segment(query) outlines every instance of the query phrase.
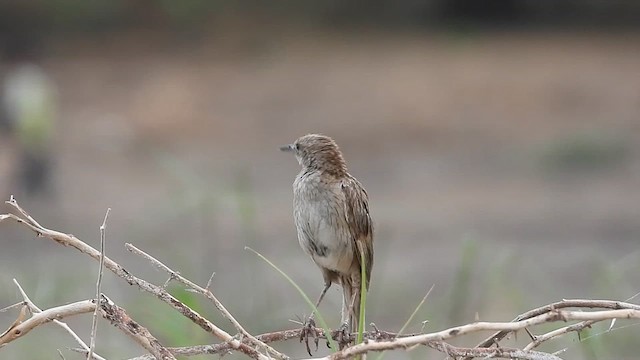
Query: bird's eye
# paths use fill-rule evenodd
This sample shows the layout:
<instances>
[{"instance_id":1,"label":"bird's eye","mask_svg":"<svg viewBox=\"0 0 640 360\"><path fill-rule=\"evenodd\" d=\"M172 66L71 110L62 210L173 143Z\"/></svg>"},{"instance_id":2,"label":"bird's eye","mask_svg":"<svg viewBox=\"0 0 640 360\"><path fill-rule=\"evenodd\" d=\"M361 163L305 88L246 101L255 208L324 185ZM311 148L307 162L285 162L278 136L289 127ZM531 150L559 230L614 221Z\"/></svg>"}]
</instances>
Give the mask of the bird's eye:
<instances>
[{"instance_id":1,"label":"bird's eye","mask_svg":"<svg viewBox=\"0 0 640 360\"><path fill-rule=\"evenodd\" d=\"M295 142L294 147L296 151L300 149L300 146L297 142L296 144Z\"/></svg>"}]
</instances>

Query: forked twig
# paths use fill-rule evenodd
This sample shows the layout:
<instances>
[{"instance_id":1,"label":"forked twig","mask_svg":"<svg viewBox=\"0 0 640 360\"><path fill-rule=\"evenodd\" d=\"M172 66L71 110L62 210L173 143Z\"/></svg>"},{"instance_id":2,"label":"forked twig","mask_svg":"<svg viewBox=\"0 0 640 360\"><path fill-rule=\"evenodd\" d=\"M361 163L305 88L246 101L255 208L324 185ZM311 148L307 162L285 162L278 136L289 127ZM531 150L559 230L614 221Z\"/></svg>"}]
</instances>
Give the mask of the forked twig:
<instances>
[{"instance_id":1,"label":"forked twig","mask_svg":"<svg viewBox=\"0 0 640 360\"><path fill-rule=\"evenodd\" d=\"M23 298L23 302L22 303L29 307L30 311L34 314L40 313L44 311L34 304L15 278L13 281L20 293ZM61 321L57 319L54 319L53 322L54 323L62 328L69 333L80 346L84 349L88 351L89 347L66 323ZM93 359L102 360L107 360L100 356L94 353L92 356Z\"/></svg>"},{"instance_id":2,"label":"forked twig","mask_svg":"<svg viewBox=\"0 0 640 360\"><path fill-rule=\"evenodd\" d=\"M0 347L25 335L38 326L52 321L59 318L63 318L75 315L92 312L95 308L95 303L91 300L85 300L69 304L48 309L38 313L33 314L33 316L17 324L4 333L0 338Z\"/></svg>"},{"instance_id":3,"label":"forked twig","mask_svg":"<svg viewBox=\"0 0 640 360\"><path fill-rule=\"evenodd\" d=\"M402 348L407 348L420 344L425 345L432 341L442 341L463 335L480 331L500 331L511 332L548 322L559 321L582 321L589 320L600 321L614 318L629 319L640 319L640 310L632 309L621 309L617 310L610 310L589 312L557 310L549 312L524 320L516 322L478 322L466 325L451 328L437 332L402 338L392 341L371 341L353 346L321 359L332 360L345 359L372 351L378 351Z\"/></svg>"},{"instance_id":4,"label":"forked twig","mask_svg":"<svg viewBox=\"0 0 640 360\"><path fill-rule=\"evenodd\" d=\"M204 288L187 279L179 273L173 270L152 256L141 250L129 243L125 244L126 249L150 262L154 266L166 272L170 275L170 279L174 279L189 287L195 291L201 294L211 301L214 305L221 313L238 331L242 336L251 340L255 345L268 351L271 355L280 359L287 359L289 357L277 351L265 343L259 340L244 329L241 325L215 296L208 287Z\"/></svg>"},{"instance_id":5,"label":"forked twig","mask_svg":"<svg viewBox=\"0 0 640 360\"><path fill-rule=\"evenodd\" d=\"M101 227L101 250L97 250L72 235L45 228L32 218L12 197L7 203L16 209L22 215L0 214L0 221L13 220L28 227L40 236L49 238L63 245L72 247L100 262L100 268L96 285L97 305L95 300L87 300L52 308L42 311L33 304L18 283L14 280L23 297L23 301L0 310L4 311L23 306L17 319L0 337L0 347L24 335L37 326L52 321L66 329L76 340L83 349L72 349L81 352L89 358L105 360L94 353L96 335L95 328L97 311L132 338L150 353L135 359L175 359L175 355L223 354L232 350L237 350L254 359L267 360L274 358L284 360L288 357L266 344L298 337L303 329L287 330L251 336L217 299L210 289L211 277L204 288L197 285L143 251L130 244L126 244L128 250L144 258L170 275L170 280L176 280L205 296L231 323L239 333L239 338L232 336L175 298L163 288L136 277L105 255L105 237L108 211ZM640 319L640 305L617 301L572 299L564 300L525 312L510 322L477 322L426 334L399 335L375 329L366 333L364 342L316 360L339 360L359 356L369 352L397 349L410 350L418 346L425 345L456 358L464 357L507 358L530 360L560 360L557 355L532 350L545 341L571 332L579 331L599 321L618 319ZM132 285L152 294L205 330L224 342L218 344L170 348L162 346L149 331L129 317L123 309L117 306L101 293L102 268L108 269ZM489 347L496 344L510 333L548 322L580 321L575 324L563 327L539 336L533 336L531 341L524 349L512 349L500 347ZM91 346L87 346L67 325L56 319L88 312L94 312L91 336ZM498 331L476 348L455 347L444 341L478 331ZM570 311L569 308L608 309L595 311ZM323 336L325 330L318 328L316 332L319 337ZM27 319L27 308L34 314Z\"/></svg>"},{"instance_id":6,"label":"forked twig","mask_svg":"<svg viewBox=\"0 0 640 360\"><path fill-rule=\"evenodd\" d=\"M640 310L640 305L633 304L625 302L608 300L596 300L574 299L567 300L564 300L533 309L517 316L512 322L516 322L524 320L559 309L576 307L574 308L595 308L618 309L633 309ZM512 331L498 331L477 345L475 347L490 347L496 344L507 336ZM467 357L463 360L469 360L473 357Z\"/></svg>"},{"instance_id":7,"label":"forked twig","mask_svg":"<svg viewBox=\"0 0 640 360\"><path fill-rule=\"evenodd\" d=\"M514 348L468 348L456 347L444 342L433 341L426 345L430 347L444 353L453 358L467 357L495 358L529 360L562 360L560 357L550 354L542 352L525 350Z\"/></svg>"},{"instance_id":8,"label":"forked twig","mask_svg":"<svg viewBox=\"0 0 640 360\"><path fill-rule=\"evenodd\" d=\"M106 224L111 208L108 208L105 215L102 225L100 227L100 255L98 275L96 285L96 301L99 301L101 292L102 279L103 275L106 239ZM92 358L95 347L97 332L97 327L98 307L95 308L92 319L90 346L87 356L88 360Z\"/></svg>"},{"instance_id":9,"label":"forked twig","mask_svg":"<svg viewBox=\"0 0 640 360\"><path fill-rule=\"evenodd\" d=\"M119 264L112 260L108 257L104 255L104 267L123 279L131 285L135 285L142 290L152 294L162 301L166 303L207 332L208 332L226 342L229 342L234 349L242 352L253 359L264 360L270 360L270 357L266 356L250 346L238 340L186 305L182 303L175 298L164 289L150 283L131 274ZM20 206L14 198L6 203L17 209L22 214L28 219L21 218L13 214L0 215L0 221L8 219L11 219L25 225L35 232L40 236L46 237L64 246L72 247L96 260L100 260L101 255L99 251L79 239L73 235L60 232L43 227L30 217Z\"/></svg>"},{"instance_id":10,"label":"forked twig","mask_svg":"<svg viewBox=\"0 0 640 360\"><path fill-rule=\"evenodd\" d=\"M105 295L101 294L98 307L103 317L108 320L116 327L133 339L137 343L144 348L158 360L175 360L174 355L166 348L144 327L135 321L120 307L116 305L109 299Z\"/></svg>"}]
</instances>

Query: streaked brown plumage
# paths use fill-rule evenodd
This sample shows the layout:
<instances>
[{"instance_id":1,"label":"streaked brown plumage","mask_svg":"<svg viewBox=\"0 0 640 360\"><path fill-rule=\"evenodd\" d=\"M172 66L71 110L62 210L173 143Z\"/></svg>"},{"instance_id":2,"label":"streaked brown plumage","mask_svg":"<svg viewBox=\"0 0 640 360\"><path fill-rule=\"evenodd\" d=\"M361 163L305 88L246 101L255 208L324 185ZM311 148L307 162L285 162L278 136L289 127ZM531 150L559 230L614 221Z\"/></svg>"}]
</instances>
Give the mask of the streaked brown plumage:
<instances>
[{"instance_id":1,"label":"streaked brown plumage","mask_svg":"<svg viewBox=\"0 0 640 360\"><path fill-rule=\"evenodd\" d=\"M282 147L281 150L294 152L302 168L293 184L294 200L294 216L299 242L303 249L321 269L324 279L325 286L317 302L316 308L333 282L340 284L343 289L342 321L344 329L354 332L357 326L360 309L361 273L361 258L365 258L366 281L368 290L373 262L373 229L369 210L367 193L358 180L348 173L346 163L336 143L328 136L310 134L297 139L293 144Z\"/></svg>"}]
</instances>

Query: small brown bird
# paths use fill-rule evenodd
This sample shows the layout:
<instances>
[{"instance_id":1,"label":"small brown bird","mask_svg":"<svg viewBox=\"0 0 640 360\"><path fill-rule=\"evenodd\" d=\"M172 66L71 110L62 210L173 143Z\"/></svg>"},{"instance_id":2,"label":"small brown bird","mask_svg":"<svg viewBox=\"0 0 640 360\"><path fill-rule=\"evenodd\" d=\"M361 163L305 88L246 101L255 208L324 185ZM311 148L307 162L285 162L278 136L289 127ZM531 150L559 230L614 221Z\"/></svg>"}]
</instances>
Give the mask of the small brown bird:
<instances>
[{"instance_id":1,"label":"small brown bird","mask_svg":"<svg viewBox=\"0 0 640 360\"><path fill-rule=\"evenodd\" d=\"M320 268L324 279L324 287L316 303L317 308L333 282L340 284L343 290L342 319L342 332L356 332L360 312L361 272L361 260L365 260L366 286L368 290L373 263L373 229L369 209L367 193L359 181L348 173L346 163L336 143L330 137L314 134L310 134L299 138L292 144L281 147L282 151L293 152L302 167L293 184L294 200L294 219L300 245ZM313 324L313 313L307 322L306 326Z\"/></svg>"}]
</instances>

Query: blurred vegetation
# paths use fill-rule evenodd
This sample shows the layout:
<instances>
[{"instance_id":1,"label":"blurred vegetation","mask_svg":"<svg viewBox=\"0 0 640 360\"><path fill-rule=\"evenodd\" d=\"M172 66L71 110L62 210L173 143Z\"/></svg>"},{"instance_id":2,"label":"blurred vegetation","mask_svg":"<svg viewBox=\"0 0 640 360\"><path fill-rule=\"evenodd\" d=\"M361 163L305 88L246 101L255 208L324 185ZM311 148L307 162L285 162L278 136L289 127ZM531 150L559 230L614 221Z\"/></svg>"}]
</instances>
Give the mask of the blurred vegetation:
<instances>
[{"instance_id":1,"label":"blurred vegetation","mask_svg":"<svg viewBox=\"0 0 640 360\"><path fill-rule=\"evenodd\" d=\"M470 25L489 26L585 26L637 26L640 21L640 3L621 0L603 2L572 0L555 1L497 0L478 2L470 0L388 1L379 0L367 2L367 7L356 1L299 1L287 0L265 3L252 0L231 1L227 0L148 1L104 0L87 1L75 0L8 0L0 3L0 33L15 31L28 31L46 34L74 31L98 32L148 28L164 28L176 30L199 30L240 19L243 26L255 26L255 30L277 23L312 24L323 26L361 25L379 27L466 26Z\"/></svg>"},{"instance_id":2,"label":"blurred vegetation","mask_svg":"<svg viewBox=\"0 0 640 360\"><path fill-rule=\"evenodd\" d=\"M0 46L17 33L21 36L71 38L81 35L99 43L100 35L116 33L127 39L130 31L158 30L187 36L233 26L249 31L269 30L284 23L284 29L293 33L297 26L314 26L340 30L348 26L387 29L446 29L453 44L477 29L491 28L584 27L614 28L640 25L640 2L617 0L612 1L546 0L537 1L491 0L369 1L367 7L353 1L328 0L263 2L244 0L131 1L123 0L8 0L0 2ZM213 269L243 281L234 288L222 282L220 295L251 328L252 333L275 330L273 321L295 318L303 302L287 284L251 254L237 255L244 244L264 251L260 232L260 193L256 189L250 163L226 170L229 180L221 186L210 184L214 171L193 167L177 156L153 150L161 176L173 183L165 197L150 198L144 214L131 216L124 239L138 241L151 240L154 254L165 254L168 265L203 284ZM639 290L635 275L640 271L640 253L631 252L614 263L591 242L573 244L575 250L595 246L573 256L581 261L564 277L587 278L587 288L566 289L563 282L546 279L556 258L542 262L518 251L528 248L523 244L516 250L474 239L446 239L460 249L438 276L426 272L407 275L398 258L384 257L396 245L380 232L376 248L378 270L399 269L396 275L378 272L366 318L385 330L398 330L431 284L424 281L440 280L406 332L420 332L422 321L429 320L424 331L434 331L474 320L476 312L482 320L509 320L519 313L581 290L583 296L624 299ZM623 133L581 132L555 137L536 148L533 157L543 170L554 174L595 172L625 165L636 145ZM15 275L42 308L90 296L79 284L92 289L94 271L57 271L54 279L48 264L65 264L69 258L51 260L51 254L31 273L15 270L23 265L30 234L20 229L18 236L7 236L3 228L3 237L15 247L24 246L25 250L15 250L0 263L0 298L7 302L19 299L10 278ZM210 336L157 300L126 287L124 307L168 344L179 345L211 342ZM579 338L574 333L544 346L551 351L567 347L567 359L598 359L610 354L633 359L638 329L623 329L634 324L619 322L615 327L623 330L607 333L608 324L602 323L584 331ZM35 358L51 357L51 348L74 344L56 328L43 328L28 338L2 350L21 349ZM177 286L170 287L172 294L223 325L211 304ZM319 277L310 261L302 271L315 281L303 284L313 297L319 288ZM526 231L539 231L540 225L530 213L524 213L535 229L519 228L512 240L528 239ZM376 192L385 187L402 199L402 190L385 174ZM234 232L227 240L217 236L221 216L227 219ZM328 304L323 310L331 327L336 324L338 304ZM79 220L58 230L80 232L87 225ZM392 231L394 220L379 218L381 231ZM100 331L105 340L100 346L120 343L109 340L115 330ZM288 239L291 250L299 260L303 258L294 239ZM510 179L508 172L501 168L495 171L495 180ZM294 340L276 347L304 351ZM594 234L605 246L616 247L606 235ZM197 252L186 250L179 243L187 237ZM469 70L460 76L474 75L473 64L451 68ZM423 358L427 349L409 353L405 358ZM500 218L490 226L509 226L512 220ZM103 354L123 357L115 345ZM554 247L556 238L547 243L535 243L536 248ZM437 158L429 148L419 160ZM416 68L406 78L417 76L425 68ZM428 244L428 251L445 245L435 242ZM3 323L12 321L10 314L0 314ZM459 226L467 226L467 217L455 223ZM252 105L239 95L243 107ZM403 242L416 249L408 236ZM450 113L442 117L443 124L450 119ZM433 115L419 113L419 120ZM480 164L491 170L489 160ZM527 341L526 334L513 341ZM234 266L224 268L231 257ZM526 210L529 205L523 202L519 207ZM540 212L552 217L552 210ZM304 107L304 115L314 110ZM54 227L60 222L48 221ZM94 266L88 261L81 266ZM456 181L462 176L454 172ZM135 196L149 196L143 192Z\"/></svg>"},{"instance_id":3,"label":"blurred vegetation","mask_svg":"<svg viewBox=\"0 0 640 360\"><path fill-rule=\"evenodd\" d=\"M460 241L460 258L450 289L435 287L422 308L418 307L418 313L405 332L433 331L470 322L475 320L473 313L480 314L480 320L507 321L524 311L544 304L521 296L520 286L526 286L530 278L524 278L518 283L513 282L514 264L518 261L521 269L532 276L536 276L536 270L529 261L519 260L510 252L496 248L494 244L480 245L476 240L467 238ZM610 323L599 323L576 334L569 334L544 344L540 350L552 352L565 349L564 358L599 359L609 354L632 356L626 349L636 338L635 330L629 328L640 324L636 322L617 321L610 333ZM174 346L210 343L210 336L167 305L148 295L133 291L135 297L125 305L128 312L156 335L161 342ZM637 271L640 254L631 254L628 258L612 263L597 262L584 269L594 273L593 279L594 293L606 298L625 300L629 289L634 289L630 276L623 276ZM394 313L398 324L403 323L410 315L423 295L414 283L404 282L385 289L376 300L378 307L387 307L390 303L398 310ZM211 304L199 295L188 291L181 284L170 283L168 289L172 295L199 313L224 327L229 327ZM69 290L63 284L78 283L77 275L58 276L59 284L47 284L47 288L33 294L34 300L44 307L71 301L70 294L49 290L54 289ZM48 346L59 347L66 341L70 341L65 334L52 326L30 334L28 338L10 345L13 349L19 344L32 344L39 334L44 336ZM257 322L261 321L261 313L269 309L251 307L246 309L249 316ZM533 334L540 334L557 328L563 324L554 323L536 326ZM28 293L40 287L36 278L27 277L21 281L29 286ZM275 345L280 349L299 349L300 345L294 341ZM45 346L29 352L32 356L49 356ZM522 334L505 342L528 343L529 337ZM108 348L98 352L108 356L120 356L116 348ZM408 358L423 358L427 349L407 353ZM102 340L114 335L110 327L100 330ZM253 262L257 268L266 266L257 258L248 254L248 261ZM509 319L493 318L490 314L496 313L507 314ZM399 329L378 322L380 328L391 331ZM472 307L472 299L481 296L479 307ZM12 288L8 282L0 290L11 292ZM489 259L490 266L486 267L477 259ZM176 264L173 258L169 264L175 268L186 268ZM188 259L177 259L177 263L188 264ZM422 331L420 325L423 320L429 321ZM487 334L476 335L476 339L483 339ZM475 343L474 336L470 336L467 341ZM270 332L277 330L265 324ZM7 313L5 317L9 320L13 314ZM245 324L253 329L256 324ZM333 311L325 308L324 313Z\"/></svg>"},{"instance_id":4,"label":"blurred vegetation","mask_svg":"<svg viewBox=\"0 0 640 360\"><path fill-rule=\"evenodd\" d=\"M468 318L466 311L472 295L472 276L474 272L475 264L478 254L478 250L477 243L470 239L465 239L462 245L462 257L453 281L451 294L448 302L449 312L448 318L451 323L456 324L463 323L465 318Z\"/></svg>"},{"instance_id":5,"label":"blurred vegetation","mask_svg":"<svg viewBox=\"0 0 640 360\"><path fill-rule=\"evenodd\" d=\"M545 145L542 151L542 161L545 168L549 170L566 172L585 171L603 169L619 164L624 161L628 154L627 140L622 137L609 134L600 130L599 132L588 132L576 133L551 141Z\"/></svg>"}]
</instances>

